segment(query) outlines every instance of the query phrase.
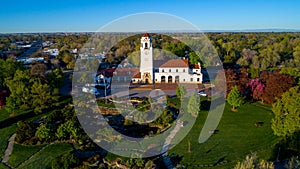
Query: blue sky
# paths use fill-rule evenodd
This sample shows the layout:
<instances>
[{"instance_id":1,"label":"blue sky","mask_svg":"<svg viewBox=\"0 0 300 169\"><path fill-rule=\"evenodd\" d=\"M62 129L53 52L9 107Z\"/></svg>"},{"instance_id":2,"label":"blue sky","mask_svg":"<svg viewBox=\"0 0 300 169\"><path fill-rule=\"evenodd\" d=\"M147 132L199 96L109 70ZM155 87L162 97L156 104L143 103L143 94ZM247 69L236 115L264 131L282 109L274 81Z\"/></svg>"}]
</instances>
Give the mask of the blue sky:
<instances>
[{"instance_id":1,"label":"blue sky","mask_svg":"<svg viewBox=\"0 0 300 169\"><path fill-rule=\"evenodd\" d=\"M114 20L127 15L145 12L159 12L168 13L183 18L197 26L202 30L222 30L257 29L277 28L292 29L300 29L300 0L295 0L266 1L260 0L192 0L166 0L162 1L156 0L139 0L135 1L131 0L116 1L102 0L83 0L77 1L73 0L47 1L36 1L28 0L22 1L8 0L1 0L0 19L0 33L19 32L53 32L96 31L102 26Z\"/></svg>"}]
</instances>

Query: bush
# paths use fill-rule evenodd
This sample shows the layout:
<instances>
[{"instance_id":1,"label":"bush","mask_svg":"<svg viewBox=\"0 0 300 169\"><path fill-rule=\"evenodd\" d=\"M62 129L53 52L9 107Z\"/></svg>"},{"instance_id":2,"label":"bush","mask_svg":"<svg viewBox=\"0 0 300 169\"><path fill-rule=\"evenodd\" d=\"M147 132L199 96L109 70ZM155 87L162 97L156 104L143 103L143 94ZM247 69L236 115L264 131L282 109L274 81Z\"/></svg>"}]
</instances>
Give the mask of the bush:
<instances>
[{"instance_id":1,"label":"bush","mask_svg":"<svg viewBox=\"0 0 300 169\"><path fill-rule=\"evenodd\" d=\"M63 169L61 168L66 169L73 168L79 165L80 165L80 161L78 157L77 157L71 152L67 152L69 153L64 154L60 156L59 156L53 160L51 165L52 169Z\"/></svg>"},{"instance_id":2,"label":"bush","mask_svg":"<svg viewBox=\"0 0 300 169\"><path fill-rule=\"evenodd\" d=\"M36 129L32 123L27 122L19 121L17 124L18 127L16 131L16 137L15 139L17 143L23 143L35 136L36 130Z\"/></svg>"}]
</instances>

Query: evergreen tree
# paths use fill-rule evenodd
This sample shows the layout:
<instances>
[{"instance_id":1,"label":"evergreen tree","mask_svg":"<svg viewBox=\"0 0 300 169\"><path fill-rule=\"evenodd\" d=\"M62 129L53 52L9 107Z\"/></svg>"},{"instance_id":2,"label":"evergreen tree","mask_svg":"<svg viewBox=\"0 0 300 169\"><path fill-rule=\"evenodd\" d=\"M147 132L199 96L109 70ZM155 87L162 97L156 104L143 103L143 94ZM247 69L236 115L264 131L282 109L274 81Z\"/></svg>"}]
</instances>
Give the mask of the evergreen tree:
<instances>
[{"instance_id":1,"label":"evergreen tree","mask_svg":"<svg viewBox=\"0 0 300 169\"><path fill-rule=\"evenodd\" d=\"M188 112L194 115L198 115L200 108L199 109L200 105L200 101L197 95L195 94L193 94L190 98L187 106Z\"/></svg>"},{"instance_id":2,"label":"evergreen tree","mask_svg":"<svg viewBox=\"0 0 300 169\"><path fill-rule=\"evenodd\" d=\"M236 111L236 108L240 106L243 102L243 98L240 94L238 90L237 86L234 86L232 90L230 92L227 98L227 102L232 106L232 110L235 111Z\"/></svg>"}]
</instances>

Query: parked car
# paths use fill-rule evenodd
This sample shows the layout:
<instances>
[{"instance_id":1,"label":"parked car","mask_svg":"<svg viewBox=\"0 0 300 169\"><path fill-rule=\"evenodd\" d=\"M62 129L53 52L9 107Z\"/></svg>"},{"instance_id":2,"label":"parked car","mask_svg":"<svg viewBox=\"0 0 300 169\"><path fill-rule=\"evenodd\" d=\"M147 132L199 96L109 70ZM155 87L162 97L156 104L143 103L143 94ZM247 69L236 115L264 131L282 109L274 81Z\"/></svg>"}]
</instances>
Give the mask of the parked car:
<instances>
[{"instance_id":1,"label":"parked car","mask_svg":"<svg viewBox=\"0 0 300 169\"><path fill-rule=\"evenodd\" d=\"M199 96L202 96L207 97L208 96L205 92L204 90L200 90L198 93Z\"/></svg>"}]
</instances>

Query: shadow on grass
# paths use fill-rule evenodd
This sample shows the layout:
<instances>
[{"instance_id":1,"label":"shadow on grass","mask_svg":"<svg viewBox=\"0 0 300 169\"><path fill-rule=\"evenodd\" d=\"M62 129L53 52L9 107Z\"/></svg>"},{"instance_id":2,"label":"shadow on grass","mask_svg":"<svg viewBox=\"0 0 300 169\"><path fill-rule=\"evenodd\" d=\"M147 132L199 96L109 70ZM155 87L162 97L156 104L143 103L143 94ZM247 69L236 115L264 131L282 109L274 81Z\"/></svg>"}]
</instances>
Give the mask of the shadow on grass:
<instances>
[{"instance_id":1,"label":"shadow on grass","mask_svg":"<svg viewBox=\"0 0 300 169\"><path fill-rule=\"evenodd\" d=\"M18 115L15 116L2 121L0 121L0 129L5 128L13 124L18 122L19 121L26 119L31 118L37 115L35 114L31 111L27 111L29 112Z\"/></svg>"},{"instance_id":2,"label":"shadow on grass","mask_svg":"<svg viewBox=\"0 0 300 169\"><path fill-rule=\"evenodd\" d=\"M274 146L271 158L269 159L274 161L281 160L279 161L284 160L290 158L294 156L300 156L300 150L299 152L300 146L300 131L297 131L292 135L282 139L281 141Z\"/></svg>"}]
</instances>

